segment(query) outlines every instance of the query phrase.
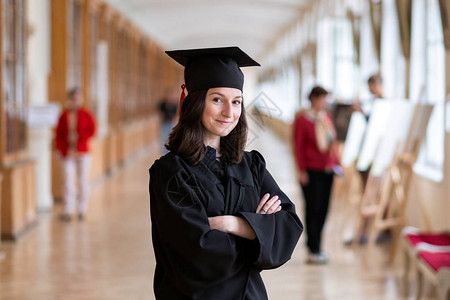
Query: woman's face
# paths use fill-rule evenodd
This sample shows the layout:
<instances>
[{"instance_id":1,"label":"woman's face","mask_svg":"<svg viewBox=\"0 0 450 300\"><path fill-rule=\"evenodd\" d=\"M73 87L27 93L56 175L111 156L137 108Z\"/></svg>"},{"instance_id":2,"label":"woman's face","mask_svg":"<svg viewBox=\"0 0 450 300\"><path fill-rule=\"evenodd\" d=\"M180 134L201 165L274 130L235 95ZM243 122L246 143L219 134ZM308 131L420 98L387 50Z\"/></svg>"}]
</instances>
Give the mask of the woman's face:
<instances>
[{"instance_id":1,"label":"woman's face","mask_svg":"<svg viewBox=\"0 0 450 300\"><path fill-rule=\"evenodd\" d=\"M77 92L73 94L71 98L68 99L68 108L71 110L77 110L82 107L83 101L83 96L81 92Z\"/></svg>"},{"instance_id":2,"label":"woman's face","mask_svg":"<svg viewBox=\"0 0 450 300\"><path fill-rule=\"evenodd\" d=\"M311 99L311 103L312 107L313 108L319 111L323 110L326 108L327 104L327 95L320 95L322 96L318 96Z\"/></svg>"},{"instance_id":3,"label":"woman's face","mask_svg":"<svg viewBox=\"0 0 450 300\"><path fill-rule=\"evenodd\" d=\"M226 136L234 129L238 122L241 114L243 102L242 92L238 89L232 88L212 88L207 91L204 108L202 116L202 122L204 129L204 140L206 141Z\"/></svg>"}]
</instances>

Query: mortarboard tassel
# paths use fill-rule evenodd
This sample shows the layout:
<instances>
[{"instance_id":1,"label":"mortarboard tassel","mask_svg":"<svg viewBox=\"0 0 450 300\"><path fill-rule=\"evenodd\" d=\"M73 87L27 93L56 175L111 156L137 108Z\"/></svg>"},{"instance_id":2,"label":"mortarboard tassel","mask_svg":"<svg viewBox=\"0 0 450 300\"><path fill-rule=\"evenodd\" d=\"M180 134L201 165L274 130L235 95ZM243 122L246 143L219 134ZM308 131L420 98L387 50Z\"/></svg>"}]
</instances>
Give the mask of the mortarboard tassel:
<instances>
[{"instance_id":1,"label":"mortarboard tassel","mask_svg":"<svg viewBox=\"0 0 450 300\"><path fill-rule=\"evenodd\" d=\"M185 91L185 86L186 88L185 84L183 84L181 85L182 91L180 97L178 112L178 116L180 114L181 108L182 103L186 96Z\"/></svg>"},{"instance_id":2,"label":"mortarboard tassel","mask_svg":"<svg viewBox=\"0 0 450 300\"><path fill-rule=\"evenodd\" d=\"M180 107L181 107L182 102L186 96L185 93L185 86L186 88L185 84L183 84L181 85L182 91L180 97Z\"/></svg>"}]
</instances>

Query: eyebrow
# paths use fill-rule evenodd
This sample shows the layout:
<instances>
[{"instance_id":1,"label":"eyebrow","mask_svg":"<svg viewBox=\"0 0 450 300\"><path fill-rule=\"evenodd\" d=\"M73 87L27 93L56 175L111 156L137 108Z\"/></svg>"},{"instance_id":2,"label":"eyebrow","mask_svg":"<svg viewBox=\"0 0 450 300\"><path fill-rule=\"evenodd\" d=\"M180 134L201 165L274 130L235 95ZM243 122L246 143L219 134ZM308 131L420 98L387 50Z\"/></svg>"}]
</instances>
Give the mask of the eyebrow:
<instances>
[{"instance_id":1,"label":"eyebrow","mask_svg":"<svg viewBox=\"0 0 450 300\"><path fill-rule=\"evenodd\" d=\"M209 96L212 95L218 95L222 97L224 97L226 96L218 92L211 92L213 93L209 94ZM243 98L242 95L238 95L240 96L235 96L234 99L239 98Z\"/></svg>"}]
</instances>

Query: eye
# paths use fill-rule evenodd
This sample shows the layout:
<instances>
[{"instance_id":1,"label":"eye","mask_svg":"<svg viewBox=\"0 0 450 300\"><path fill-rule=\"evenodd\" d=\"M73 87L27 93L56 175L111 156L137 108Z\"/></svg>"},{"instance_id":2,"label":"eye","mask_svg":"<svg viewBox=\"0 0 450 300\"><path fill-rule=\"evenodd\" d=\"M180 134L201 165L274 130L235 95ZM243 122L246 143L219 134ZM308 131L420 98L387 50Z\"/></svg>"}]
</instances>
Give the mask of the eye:
<instances>
[{"instance_id":1,"label":"eye","mask_svg":"<svg viewBox=\"0 0 450 300\"><path fill-rule=\"evenodd\" d=\"M216 97L211 100L214 102L220 103L222 100L220 98Z\"/></svg>"},{"instance_id":2,"label":"eye","mask_svg":"<svg viewBox=\"0 0 450 300\"><path fill-rule=\"evenodd\" d=\"M235 105L240 105L242 101L240 100L234 100L233 103Z\"/></svg>"}]
</instances>

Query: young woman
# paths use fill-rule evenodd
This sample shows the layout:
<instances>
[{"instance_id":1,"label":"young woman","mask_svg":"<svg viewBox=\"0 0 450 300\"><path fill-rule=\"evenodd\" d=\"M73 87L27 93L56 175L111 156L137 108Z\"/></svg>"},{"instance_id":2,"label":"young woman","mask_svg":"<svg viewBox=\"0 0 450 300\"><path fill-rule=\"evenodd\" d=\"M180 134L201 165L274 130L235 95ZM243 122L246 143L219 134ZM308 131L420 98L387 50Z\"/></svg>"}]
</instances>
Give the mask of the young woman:
<instances>
[{"instance_id":1,"label":"young woman","mask_svg":"<svg viewBox=\"0 0 450 300\"><path fill-rule=\"evenodd\" d=\"M188 96L182 101L179 121L171 133L167 147L170 152L156 161L150 169L150 195L153 245L156 259L154 290L156 299L250 299L268 299L260 274L261 270L277 268L289 260L303 229L293 204L281 190L265 167L264 158L256 151L244 152L247 129L242 93L244 78L239 66L259 65L237 47L222 48L170 51L169 55L185 67L185 79Z\"/></svg>"},{"instance_id":2,"label":"young woman","mask_svg":"<svg viewBox=\"0 0 450 300\"><path fill-rule=\"evenodd\" d=\"M83 103L83 98L82 91L78 88L73 88L68 93L67 107L62 113L57 124L55 140L56 149L61 159L64 176L64 213L59 217L64 221L70 221L76 209L78 197L78 216L79 220L83 220L88 209L89 197L89 179L91 159L89 148L89 141L94 136L96 128L94 117L92 113L82 107ZM80 190L77 191L76 182Z\"/></svg>"},{"instance_id":3,"label":"young woman","mask_svg":"<svg viewBox=\"0 0 450 300\"><path fill-rule=\"evenodd\" d=\"M293 139L294 149L298 172L298 179L302 188L305 201L305 222L307 237L307 246L309 250L308 262L320 264L326 263L328 259L326 255L321 248L321 236L328 210L333 179L333 172L338 166L336 135L333 123L331 117L326 111L326 100L328 93L324 88L317 86L310 91L309 99L311 102L311 108L298 113L294 122L294 135Z\"/></svg>"}]
</instances>

